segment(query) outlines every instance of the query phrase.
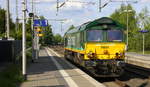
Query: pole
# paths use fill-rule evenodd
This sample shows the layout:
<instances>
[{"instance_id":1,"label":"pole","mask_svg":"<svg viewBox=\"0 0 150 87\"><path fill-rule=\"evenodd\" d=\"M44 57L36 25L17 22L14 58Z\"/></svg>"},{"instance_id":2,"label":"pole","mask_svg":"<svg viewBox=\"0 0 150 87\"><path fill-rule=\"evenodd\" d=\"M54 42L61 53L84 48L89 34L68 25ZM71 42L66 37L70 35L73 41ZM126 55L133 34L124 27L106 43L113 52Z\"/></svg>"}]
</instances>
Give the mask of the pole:
<instances>
[{"instance_id":1,"label":"pole","mask_svg":"<svg viewBox=\"0 0 150 87\"><path fill-rule=\"evenodd\" d=\"M32 36L32 62L34 62L35 56L35 51L34 44L35 46L34 40L35 32L33 24L34 16L33 14L33 17L31 19L31 24ZM33 12L33 7L34 9L33 4L33 0L32 1L31 5L32 9L32 14Z\"/></svg>"},{"instance_id":2,"label":"pole","mask_svg":"<svg viewBox=\"0 0 150 87\"><path fill-rule=\"evenodd\" d=\"M57 8L56 6L57 10L56 17L58 15L59 7L59 0L57 0Z\"/></svg>"},{"instance_id":3,"label":"pole","mask_svg":"<svg viewBox=\"0 0 150 87\"><path fill-rule=\"evenodd\" d=\"M35 47L35 58L37 61L38 57L38 38L37 34L39 33L35 32L34 41L35 45L34 43Z\"/></svg>"},{"instance_id":4,"label":"pole","mask_svg":"<svg viewBox=\"0 0 150 87\"><path fill-rule=\"evenodd\" d=\"M37 35L38 34L34 28L34 53L36 53L34 54L35 55L35 58L37 60L38 59L38 36ZM34 9L35 9L35 12L34 12L35 15L37 13L36 5L34 4ZM38 19L38 17L34 17L34 19ZM34 2L33 2L34 3Z\"/></svg>"},{"instance_id":5,"label":"pole","mask_svg":"<svg viewBox=\"0 0 150 87\"><path fill-rule=\"evenodd\" d=\"M34 41L34 35L35 37L34 33L35 35L34 31L33 22L34 18L32 16L31 20L31 24L32 36L32 62L34 62L35 54Z\"/></svg>"},{"instance_id":6,"label":"pole","mask_svg":"<svg viewBox=\"0 0 150 87\"><path fill-rule=\"evenodd\" d=\"M101 12L101 0L99 0L99 12Z\"/></svg>"},{"instance_id":7,"label":"pole","mask_svg":"<svg viewBox=\"0 0 150 87\"><path fill-rule=\"evenodd\" d=\"M26 50L25 52L26 48L26 30L25 32L26 28L25 24L26 22L26 0L23 0L22 4L23 8L22 13L23 13L23 17L22 30L22 73L24 77L25 81L27 79L26 74Z\"/></svg>"},{"instance_id":8,"label":"pole","mask_svg":"<svg viewBox=\"0 0 150 87\"><path fill-rule=\"evenodd\" d=\"M18 0L16 0L16 32L18 29L18 21L19 23L18 14Z\"/></svg>"},{"instance_id":9,"label":"pole","mask_svg":"<svg viewBox=\"0 0 150 87\"><path fill-rule=\"evenodd\" d=\"M7 26L6 24L7 28L7 29L6 33L8 39L9 38L9 34L10 24L9 25L10 22L9 17L10 19L9 14L9 0L7 0L6 3L7 8L6 12L7 24L6 22Z\"/></svg>"},{"instance_id":10,"label":"pole","mask_svg":"<svg viewBox=\"0 0 150 87\"><path fill-rule=\"evenodd\" d=\"M145 49L145 35L143 33L143 56L145 53L144 54Z\"/></svg>"},{"instance_id":11,"label":"pole","mask_svg":"<svg viewBox=\"0 0 150 87\"><path fill-rule=\"evenodd\" d=\"M57 7L57 13L59 9L59 0L57 0L57 5L56 9Z\"/></svg>"},{"instance_id":12,"label":"pole","mask_svg":"<svg viewBox=\"0 0 150 87\"><path fill-rule=\"evenodd\" d=\"M129 17L128 12L128 2L126 7L127 13L127 50L128 48L128 34L129 32L128 27L129 29L128 20L129 22L128 17Z\"/></svg>"},{"instance_id":13,"label":"pole","mask_svg":"<svg viewBox=\"0 0 150 87\"><path fill-rule=\"evenodd\" d=\"M40 50L39 41L39 36L37 36L37 52L36 56L37 60L39 56L39 48Z\"/></svg>"},{"instance_id":14,"label":"pole","mask_svg":"<svg viewBox=\"0 0 150 87\"><path fill-rule=\"evenodd\" d=\"M31 3L32 7L32 14L33 12L34 8L33 10L34 6L33 4L34 4L33 0L32 1L32 5Z\"/></svg>"}]
</instances>

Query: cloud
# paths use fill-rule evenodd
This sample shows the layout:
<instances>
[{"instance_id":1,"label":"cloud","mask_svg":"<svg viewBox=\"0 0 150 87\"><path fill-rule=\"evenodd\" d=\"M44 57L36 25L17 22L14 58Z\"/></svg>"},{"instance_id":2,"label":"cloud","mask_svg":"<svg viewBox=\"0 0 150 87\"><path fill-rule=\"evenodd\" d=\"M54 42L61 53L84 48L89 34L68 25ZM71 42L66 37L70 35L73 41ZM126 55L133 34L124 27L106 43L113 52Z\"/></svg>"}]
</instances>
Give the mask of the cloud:
<instances>
[{"instance_id":1,"label":"cloud","mask_svg":"<svg viewBox=\"0 0 150 87\"><path fill-rule=\"evenodd\" d=\"M84 6L84 4L80 3L78 3L66 2L63 6L58 9L60 9L64 11L65 10L69 10L70 12L70 10L74 11L75 10L79 10L80 9L81 10ZM39 4L43 7L41 8L46 8L43 10L48 11L56 11L57 4L55 0L55 3L51 3L51 5L50 6L43 4ZM39 3L43 3L51 1L51 2L54 0L37 0L34 2ZM63 2L60 2L59 5L60 6ZM43 2L44 1L46 2Z\"/></svg>"},{"instance_id":2,"label":"cloud","mask_svg":"<svg viewBox=\"0 0 150 87\"><path fill-rule=\"evenodd\" d=\"M34 0L34 2L51 2L55 0L53 0Z\"/></svg>"},{"instance_id":3,"label":"cloud","mask_svg":"<svg viewBox=\"0 0 150 87\"><path fill-rule=\"evenodd\" d=\"M74 20L72 19L67 19L67 20L63 22L67 24L70 23L74 23Z\"/></svg>"},{"instance_id":4,"label":"cloud","mask_svg":"<svg viewBox=\"0 0 150 87\"><path fill-rule=\"evenodd\" d=\"M142 2L150 2L150 0L139 0Z\"/></svg>"},{"instance_id":5,"label":"cloud","mask_svg":"<svg viewBox=\"0 0 150 87\"><path fill-rule=\"evenodd\" d=\"M72 7L81 8L83 7L83 4L82 3L78 3L66 2L66 5L64 5L68 8Z\"/></svg>"},{"instance_id":6,"label":"cloud","mask_svg":"<svg viewBox=\"0 0 150 87\"><path fill-rule=\"evenodd\" d=\"M92 7L96 5L92 3L95 3L93 2L88 2L88 0L86 4L86 1L84 4L84 0L82 4L82 1L77 2L79 1L77 1L73 2L69 1L71 2L66 2L66 3L61 9L63 10L76 11L82 10L87 8L88 7Z\"/></svg>"},{"instance_id":7,"label":"cloud","mask_svg":"<svg viewBox=\"0 0 150 87\"><path fill-rule=\"evenodd\" d=\"M132 1L135 2L133 1L142 2L150 2L150 0L111 0L114 1Z\"/></svg>"},{"instance_id":8,"label":"cloud","mask_svg":"<svg viewBox=\"0 0 150 87\"><path fill-rule=\"evenodd\" d=\"M93 4L79 3L82 2L89 2L91 1L79 0L69 0L69 1L65 3L62 7L59 8L59 10L66 11L75 11L76 12L82 10L87 8L85 7L94 6ZM39 4L43 7L41 8L46 8L42 10L49 11L56 11L57 7L56 9L57 5L56 0L35 0L36 3L41 3L50 2L46 4L52 4L50 5L49 6L44 4ZM65 1L67 0L60 0L59 6Z\"/></svg>"}]
</instances>

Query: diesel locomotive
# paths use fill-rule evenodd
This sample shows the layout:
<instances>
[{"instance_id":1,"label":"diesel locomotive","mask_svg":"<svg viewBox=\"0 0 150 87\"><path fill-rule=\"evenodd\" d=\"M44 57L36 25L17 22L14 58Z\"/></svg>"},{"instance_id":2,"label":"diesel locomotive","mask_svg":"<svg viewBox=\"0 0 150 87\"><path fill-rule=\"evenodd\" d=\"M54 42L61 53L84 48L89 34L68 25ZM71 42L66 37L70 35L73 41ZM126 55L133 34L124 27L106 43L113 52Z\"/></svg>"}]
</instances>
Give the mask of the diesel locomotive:
<instances>
[{"instance_id":1,"label":"diesel locomotive","mask_svg":"<svg viewBox=\"0 0 150 87\"><path fill-rule=\"evenodd\" d=\"M67 31L64 36L64 42L65 46L64 48L65 50L64 57L76 63L90 71L90 72L96 76L101 77L117 77L121 75L124 71L125 62L125 52L126 48L125 39L126 36L125 31L126 31L124 27L119 23L110 18L106 17L101 17L103 18L96 19L96 20L85 23L80 26L76 27L73 29Z\"/></svg>"}]
</instances>

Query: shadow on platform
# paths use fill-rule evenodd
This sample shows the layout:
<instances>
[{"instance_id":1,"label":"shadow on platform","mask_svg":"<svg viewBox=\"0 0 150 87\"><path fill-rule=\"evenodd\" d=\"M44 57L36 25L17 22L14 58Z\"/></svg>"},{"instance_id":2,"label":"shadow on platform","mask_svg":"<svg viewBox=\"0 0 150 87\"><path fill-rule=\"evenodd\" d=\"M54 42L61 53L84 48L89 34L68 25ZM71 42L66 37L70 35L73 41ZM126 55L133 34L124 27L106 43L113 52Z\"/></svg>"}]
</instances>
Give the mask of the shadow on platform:
<instances>
[{"instance_id":1,"label":"shadow on platform","mask_svg":"<svg viewBox=\"0 0 150 87\"><path fill-rule=\"evenodd\" d=\"M40 56L38 60L36 60L36 62L30 64L28 69L27 70L27 74L29 75L40 74L48 72L55 71L59 70L54 63L51 58L51 56ZM63 70L67 70L74 69L74 67L70 67L67 63L66 65L66 61L65 63L64 60L60 59L62 58L60 57L53 56L58 63L59 63Z\"/></svg>"},{"instance_id":2,"label":"shadow on platform","mask_svg":"<svg viewBox=\"0 0 150 87\"><path fill-rule=\"evenodd\" d=\"M34 86L37 87L67 87L63 85L58 85L56 86Z\"/></svg>"}]
</instances>

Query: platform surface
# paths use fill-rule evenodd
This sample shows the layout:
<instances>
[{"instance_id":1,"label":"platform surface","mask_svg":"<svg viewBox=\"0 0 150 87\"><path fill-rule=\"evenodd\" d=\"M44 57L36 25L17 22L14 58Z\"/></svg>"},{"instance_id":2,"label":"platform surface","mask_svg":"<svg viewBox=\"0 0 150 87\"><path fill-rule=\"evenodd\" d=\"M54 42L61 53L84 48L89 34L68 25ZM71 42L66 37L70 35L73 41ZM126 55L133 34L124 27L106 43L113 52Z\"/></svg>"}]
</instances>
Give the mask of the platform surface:
<instances>
[{"instance_id":1,"label":"platform surface","mask_svg":"<svg viewBox=\"0 0 150 87\"><path fill-rule=\"evenodd\" d=\"M79 69L73 65L71 64L67 61L61 58L61 56L60 56L51 49L49 48L45 48L41 50L40 51L39 59L35 62L37 63L30 64L28 69L27 72L28 76L27 77L28 81L25 82L20 85L20 87L105 87L104 85L98 82L94 79L92 78L84 72Z\"/></svg>"},{"instance_id":2,"label":"platform surface","mask_svg":"<svg viewBox=\"0 0 150 87\"><path fill-rule=\"evenodd\" d=\"M146 54L148 55L136 54L138 53L129 52L131 53L126 53L126 62L130 64L132 64L146 68L150 68L150 55Z\"/></svg>"}]
</instances>

